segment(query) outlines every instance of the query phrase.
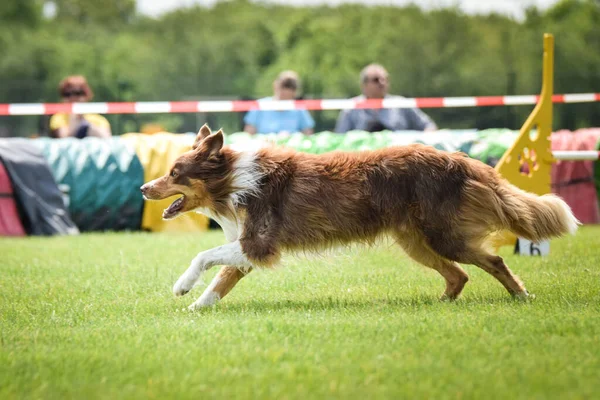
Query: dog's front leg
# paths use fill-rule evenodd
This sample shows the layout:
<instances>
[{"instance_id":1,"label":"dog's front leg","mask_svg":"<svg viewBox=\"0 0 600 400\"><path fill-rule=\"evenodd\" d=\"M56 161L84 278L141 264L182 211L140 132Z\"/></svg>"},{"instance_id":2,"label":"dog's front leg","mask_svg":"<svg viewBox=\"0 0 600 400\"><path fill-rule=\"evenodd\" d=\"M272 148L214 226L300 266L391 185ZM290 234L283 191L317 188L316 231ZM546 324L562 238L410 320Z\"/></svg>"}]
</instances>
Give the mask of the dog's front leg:
<instances>
[{"instance_id":1,"label":"dog's front leg","mask_svg":"<svg viewBox=\"0 0 600 400\"><path fill-rule=\"evenodd\" d=\"M190 266L182 276L178 279L173 288L173 293L177 296L182 296L189 292L204 272L205 271L216 265L232 265L242 269L251 267L252 266L244 254L239 241L236 241L199 253L192 261Z\"/></svg>"},{"instance_id":2,"label":"dog's front leg","mask_svg":"<svg viewBox=\"0 0 600 400\"><path fill-rule=\"evenodd\" d=\"M241 279L251 271L251 268L245 268L241 269L233 266L223 266L222 268L202 294L193 304L189 306L191 310L214 305L224 297L238 282Z\"/></svg>"}]
</instances>

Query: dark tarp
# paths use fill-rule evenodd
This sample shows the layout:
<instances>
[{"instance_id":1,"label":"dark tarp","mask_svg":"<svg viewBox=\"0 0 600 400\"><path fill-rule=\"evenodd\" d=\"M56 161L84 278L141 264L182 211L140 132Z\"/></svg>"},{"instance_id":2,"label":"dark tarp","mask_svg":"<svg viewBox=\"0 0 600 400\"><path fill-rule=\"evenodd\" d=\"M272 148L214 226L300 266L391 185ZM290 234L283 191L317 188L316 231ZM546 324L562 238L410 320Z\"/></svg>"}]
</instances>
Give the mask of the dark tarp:
<instances>
[{"instance_id":1,"label":"dark tarp","mask_svg":"<svg viewBox=\"0 0 600 400\"><path fill-rule=\"evenodd\" d=\"M72 138L60 139L41 138L33 140L47 160L55 179L61 188L68 190L70 214L81 231L116 230L140 230L143 207L143 198L139 189L144 184L144 170L134 150L118 137L107 139L89 137L81 140Z\"/></svg>"},{"instance_id":2,"label":"dark tarp","mask_svg":"<svg viewBox=\"0 0 600 400\"><path fill-rule=\"evenodd\" d=\"M16 139L0 139L0 157L11 179L15 197L23 225L27 233L31 235L78 234L78 229L71 219L65 207L62 195L55 182L46 160L36 146L29 139Z\"/></svg>"},{"instance_id":3,"label":"dark tarp","mask_svg":"<svg viewBox=\"0 0 600 400\"><path fill-rule=\"evenodd\" d=\"M600 160L598 160L594 162L594 179L596 188L597 196L598 207L600 208ZM596 146L596 151L597 149L600 153L600 137L599 139Z\"/></svg>"}]
</instances>

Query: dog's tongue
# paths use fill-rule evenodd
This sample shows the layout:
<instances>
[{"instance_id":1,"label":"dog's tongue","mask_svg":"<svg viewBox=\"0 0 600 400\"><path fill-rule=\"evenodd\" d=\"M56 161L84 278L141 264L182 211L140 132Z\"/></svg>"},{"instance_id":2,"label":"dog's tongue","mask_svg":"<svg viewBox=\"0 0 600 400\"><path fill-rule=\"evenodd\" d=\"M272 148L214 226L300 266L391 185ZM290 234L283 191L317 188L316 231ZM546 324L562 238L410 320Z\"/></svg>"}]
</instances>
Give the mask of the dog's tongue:
<instances>
[{"instance_id":1,"label":"dog's tongue","mask_svg":"<svg viewBox=\"0 0 600 400\"><path fill-rule=\"evenodd\" d=\"M184 197L180 197L171 204L168 208L163 211L163 218L170 218L177 214L183 207L184 201Z\"/></svg>"}]
</instances>

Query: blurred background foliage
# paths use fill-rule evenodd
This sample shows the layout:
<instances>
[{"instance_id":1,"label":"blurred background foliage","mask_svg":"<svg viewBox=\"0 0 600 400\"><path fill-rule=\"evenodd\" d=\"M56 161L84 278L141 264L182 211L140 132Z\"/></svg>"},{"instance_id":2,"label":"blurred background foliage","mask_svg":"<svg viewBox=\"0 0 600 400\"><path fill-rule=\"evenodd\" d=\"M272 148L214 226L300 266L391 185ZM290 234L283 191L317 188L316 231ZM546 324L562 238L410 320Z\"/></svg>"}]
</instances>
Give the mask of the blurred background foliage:
<instances>
[{"instance_id":1,"label":"blurred background foliage","mask_svg":"<svg viewBox=\"0 0 600 400\"><path fill-rule=\"evenodd\" d=\"M0 5L0 103L59 102L57 85L65 75L85 74L95 94L94 101L165 101L255 98L272 94L272 80L283 69L294 69L303 77L303 98L346 98L359 94L358 75L362 67L371 62L382 63L390 71L391 93L411 97L536 94L540 90L542 42L543 32L555 34L555 93L600 92L600 0L563 0L544 12L531 7L522 22L500 15L467 15L457 8L424 11L416 6L398 7L344 5L337 7L295 7L255 3L245 0L221 1L211 8L200 7L181 9L153 18L136 13L135 0L54 0L1 0ZM518 128L532 109L527 106L439 109L426 110L442 128L465 129L499 127ZM144 123L158 124L173 132L193 131L205 120L230 132L241 130L241 114L193 114L109 115L115 134L139 131ZM600 126L599 103L555 106L555 129ZM46 134L47 117L0 117L0 136ZM316 131L333 129L337 111L313 112L317 124Z\"/></svg>"}]
</instances>

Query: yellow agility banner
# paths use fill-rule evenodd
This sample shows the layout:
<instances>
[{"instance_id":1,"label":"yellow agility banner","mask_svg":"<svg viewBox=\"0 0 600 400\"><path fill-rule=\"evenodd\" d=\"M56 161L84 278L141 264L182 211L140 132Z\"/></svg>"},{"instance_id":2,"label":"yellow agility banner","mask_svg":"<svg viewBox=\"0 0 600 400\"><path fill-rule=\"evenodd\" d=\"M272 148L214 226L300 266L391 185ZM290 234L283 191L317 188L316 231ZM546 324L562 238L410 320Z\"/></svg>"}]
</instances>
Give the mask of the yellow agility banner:
<instances>
[{"instance_id":1,"label":"yellow agility banner","mask_svg":"<svg viewBox=\"0 0 600 400\"><path fill-rule=\"evenodd\" d=\"M553 106L552 98L553 94L554 42L553 35L545 33L543 44L543 76L541 92L538 103L523 125L518 137L512 146L508 149L495 167L498 172L512 184L524 190L540 195L551 193L551 168L554 160L551 149L552 118ZM515 245L517 240L516 236L509 232L501 232L491 240L493 246L497 248L503 245Z\"/></svg>"}]
</instances>

